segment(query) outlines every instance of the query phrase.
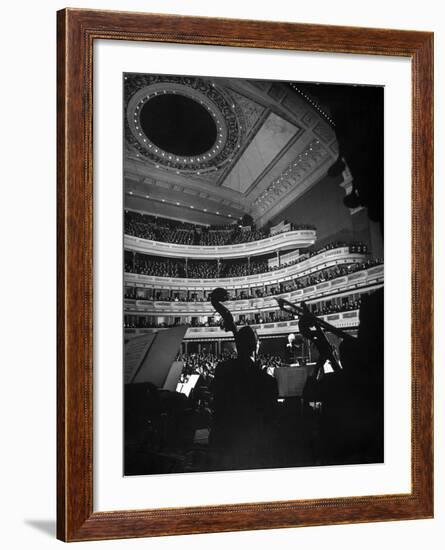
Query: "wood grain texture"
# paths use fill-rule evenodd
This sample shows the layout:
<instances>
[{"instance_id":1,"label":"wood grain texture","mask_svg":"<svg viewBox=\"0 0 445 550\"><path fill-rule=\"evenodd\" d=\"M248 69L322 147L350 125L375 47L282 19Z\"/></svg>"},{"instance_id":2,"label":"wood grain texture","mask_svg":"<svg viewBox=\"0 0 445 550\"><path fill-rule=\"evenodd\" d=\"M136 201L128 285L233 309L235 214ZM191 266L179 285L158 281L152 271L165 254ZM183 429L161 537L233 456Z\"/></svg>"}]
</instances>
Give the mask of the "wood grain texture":
<instances>
[{"instance_id":1,"label":"wood grain texture","mask_svg":"<svg viewBox=\"0 0 445 550\"><path fill-rule=\"evenodd\" d=\"M59 12L57 21L58 41L57 145L58 149L58 241L58 420L57 538L66 541L87 540L288 527L311 525L427 518L433 516L433 436L432 428L433 394L433 122L433 34L424 32L267 22L67 9ZM93 485L92 462L93 440L93 230L92 127L92 84L93 42L97 39L150 41L325 52L337 52L409 57L412 61L412 143L413 151L412 186L412 490L409 494L227 505L159 510L146 510L93 513Z\"/></svg>"}]
</instances>

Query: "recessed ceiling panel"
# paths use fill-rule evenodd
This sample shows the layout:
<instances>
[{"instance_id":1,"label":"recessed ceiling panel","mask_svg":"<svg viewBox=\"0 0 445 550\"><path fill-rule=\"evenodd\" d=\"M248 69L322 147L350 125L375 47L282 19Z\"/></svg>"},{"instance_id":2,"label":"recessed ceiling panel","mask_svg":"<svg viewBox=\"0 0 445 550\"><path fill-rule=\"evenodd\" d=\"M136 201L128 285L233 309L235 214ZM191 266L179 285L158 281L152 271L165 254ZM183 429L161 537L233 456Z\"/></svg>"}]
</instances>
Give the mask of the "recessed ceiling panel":
<instances>
[{"instance_id":1,"label":"recessed ceiling panel","mask_svg":"<svg viewBox=\"0 0 445 550\"><path fill-rule=\"evenodd\" d=\"M274 113L270 113L260 129L225 179L223 186L230 188L241 193L245 193L254 182L267 167L282 151L289 141L299 130L299 128Z\"/></svg>"}]
</instances>

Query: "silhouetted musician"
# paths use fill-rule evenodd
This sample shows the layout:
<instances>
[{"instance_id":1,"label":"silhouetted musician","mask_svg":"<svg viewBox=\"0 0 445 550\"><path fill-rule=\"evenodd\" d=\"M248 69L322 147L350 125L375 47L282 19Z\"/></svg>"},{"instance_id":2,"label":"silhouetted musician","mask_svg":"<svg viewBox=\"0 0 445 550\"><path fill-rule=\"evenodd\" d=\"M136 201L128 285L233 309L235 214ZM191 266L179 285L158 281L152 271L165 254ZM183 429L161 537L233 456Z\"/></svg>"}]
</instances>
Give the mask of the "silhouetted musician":
<instances>
[{"instance_id":1,"label":"silhouetted musician","mask_svg":"<svg viewBox=\"0 0 445 550\"><path fill-rule=\"evenodd\" d=\"M212 388L214 399L214 410L211 442L218 456L219 467L224 469L261 467L268 463L273 433L272 428L278 393L276 380L261 369L256 359L259 347L259 340L255 331L250 326L244 326L238 331L229 312L220 302L225 296L221 288L212 293L211 301L215 308L223 316L225 327L234 333L237 350L237 358L220 363L216 369Z\"/></svg>"}]
</instances>

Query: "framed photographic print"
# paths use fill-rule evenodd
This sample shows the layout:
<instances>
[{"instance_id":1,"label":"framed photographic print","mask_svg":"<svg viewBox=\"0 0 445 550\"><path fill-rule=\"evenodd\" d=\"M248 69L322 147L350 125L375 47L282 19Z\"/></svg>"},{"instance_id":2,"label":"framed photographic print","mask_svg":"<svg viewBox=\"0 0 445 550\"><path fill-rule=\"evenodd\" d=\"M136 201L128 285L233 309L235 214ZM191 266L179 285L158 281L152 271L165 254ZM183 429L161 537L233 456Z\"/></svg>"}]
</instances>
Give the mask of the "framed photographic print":
<instances>
[{"instance_id":1,"label":"framed photographic print","mask_svg":"<svg viewBox=\"0 0 445 550\"><path fill-rule=\"evenodd\" d=\"M67 9L58 13L58 539L74 541L433 517L432 376L433 33Z\"/></svg>"}]
</instances>

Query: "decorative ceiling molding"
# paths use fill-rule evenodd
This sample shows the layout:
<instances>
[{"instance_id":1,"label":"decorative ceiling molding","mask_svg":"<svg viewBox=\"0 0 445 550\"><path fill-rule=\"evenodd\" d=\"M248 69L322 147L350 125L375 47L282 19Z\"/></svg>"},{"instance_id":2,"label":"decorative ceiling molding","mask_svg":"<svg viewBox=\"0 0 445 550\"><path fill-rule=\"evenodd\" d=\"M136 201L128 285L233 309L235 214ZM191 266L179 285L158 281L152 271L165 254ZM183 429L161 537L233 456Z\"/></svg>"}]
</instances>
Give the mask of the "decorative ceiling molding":
<instances>
[{"instance_id":1,"label":"decorative ceiling molding","mask_svg":"<svg viewBox=\"0 0 445 550\"><path fill-rule=\"evenodd\" d=\"M243 216L245 208L231 197L218 195L204 192L198 187L192 187L185 184L175 183L149 178L138 178L127 176L125 180L125 207L131 209L162 216L163 209L165 217L172 217L172 207L175 206L173 218L207 224L221 224L232 223Z\"/></svg>"},{"instance_id":2,"label":"decorative ceiling molding","mask_svg":"<svg viewBox=\"0 0 445 550\"><path fill-rule=\"evenodd\" d=\"M239 114L236 106L225 91L210 80L190 77L159 75L126 74L124 78L125 116L125 134L127 143L136 151L136 157L141 158L155 165L180 173L194 172L198 173L218 170L229 161L239 147L242 136L242 126L239 121ZM182 156L162 149L151 141L141 128L140 113L145 104L155 97L164 94L177 94L185 96L195 101L204 107L214 119L217 130L217 138L211 149L202 154L194 156Z\"/></svg>"},{"instance_id":3,"label":"decorative ceiling molding","mask_svg":"<svg viewBox=\"0 0 445 550\"><path fill-rule=\"evenodd\" d=\"M125 74L125 147L124 172L130 187L126 188L141 197L151 196L150 187L157 205L157 215L161 215L162 198L165 198L165 216L169 216L174 206L191 212L198 211L203 213L202 223L208 223L208 216L212 213L214 223L225 223L230 214L235 220L240 214L249 213L260 226L317 183L338 156L338 145L334 131L329 122L327 113L287 82L256 81L220 78L204 78L161 75ZM180 94L200 104L214 120L217 131L217 146L195 157L183 157L161 149L153 144L141 128L140 111L154 95ZM273 140L266 131L266 122L276 118L283 126L296 128L288 140ZM239 180L239 186L229 178Z\"/></svg>"},{"instance_id":4,"label":"decorative ceiling molding","mask_svg":"<svg viewBox=\"0 0 445 550\"><path fill-rule=\"evenodd\" d=\"M254 127L266 109L267 108L263 106L235 90L231 89L230 92L235 104L237 105L243 116L243 124L244 134L247 136Z\"/></svg>"},{"instance_id":5,"label":"decorative ceiling molding","mask_svg":"<svg viewBox=\"0 0 445 550\"><path fill-rule=\"evenodd\" d=\"M268 167L272 166L298 137L300 134L300 128L278 115L273 111L269 111L267 116L240 158L234 163L232 169L226 176L223 186L242 192L243 194L247 193L259 178L267 171Z\"/></svg>"},{"instance_id":6,"label":"decorative ceiling molding","mask_svg":"<svg viewBox=\"0 0 445 550\"><path fill-rule=\"evenodd\" d=\"M240 204L242 208L246 208L247 199L243 195L236 191L211 184L206 180L202 180L193 176L182 174L171 173L158 169L135 158L125 158L124 168L126 181L139 181L148 183L159 182L164 182L169 185L176 186L181 190L185 188L194 190L198 193L204 193L209 197L216 201L221 201L225 199L235 203Z\"/></svg>"},{"instance_id":7,"label":"decorative ceiling molding","mask_svg":"<svg viewBox=\"0 0 445 550\"><path fill-rule=\"evenodd\" d=\"M320 161L330 156L328 152L318 138L312 140L306 148L289 164L279 177L273 180L269 185L253 202L253 206L260 216L262 215L293 187L297 187L301 181L317 167L320 165Z\"/></svg>"}]
</instances>

